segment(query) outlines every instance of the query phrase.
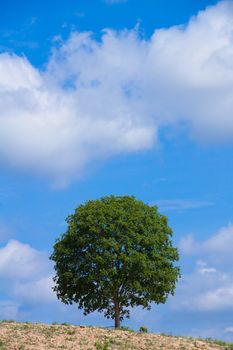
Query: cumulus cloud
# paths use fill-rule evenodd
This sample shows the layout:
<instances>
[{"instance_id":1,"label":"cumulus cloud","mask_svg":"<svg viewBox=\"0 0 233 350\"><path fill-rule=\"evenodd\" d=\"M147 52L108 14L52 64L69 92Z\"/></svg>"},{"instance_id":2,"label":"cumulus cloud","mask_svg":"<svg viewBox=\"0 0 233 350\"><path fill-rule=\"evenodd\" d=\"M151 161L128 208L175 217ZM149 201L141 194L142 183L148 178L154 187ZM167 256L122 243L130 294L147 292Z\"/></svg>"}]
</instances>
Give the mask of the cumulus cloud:
<instances>
[{"instance_id":1,"label":"cumulus cloud","mask_svg":"<svg viewBox=\"0 0 233 350\"><path fill-rule=\"evenodd\" d=\"M54 285L53 281L52 276L46 276L36 280L24 282L19 282L15 285L14 292L14 296L19 300L22 302L27 303L36 304L39 302L45 304L49 304L53 303L57 301L56 296L52 289L53 285Z\"/></svg>"},{"instance_id":2,"label":"cumulus cloud","mask_svg":"<svg viewBox=\"0 0 233 350\"><path fill-rule=\"evenodd\" d=\"M185 259L185 255L189 257L192 255L197 257L196 263L192 271L183 275L176 292L176 296L174 300L173 306L178 309L191 310L196 310L206 312L216 312L224 310L229 310L233 309L233 275L232 271L233 259L233 225L229 224L228 226L222 228L208 239L204 241L196 241L193 236L188 236L181 240L179 247L181 254Z\"/></svg>"},{"instance_id":3,"label":"cumulus cloud","mask_svg":"<svg viewBox=\"0 0 233 350\"><path fill-rule=\"evenodd\" d=\"M194 239L193 235L189 235L183 238L180 243L180 249L183 254L187 254L220 253L224 253L224 254L228 253L233 254L233 225L229 223L229 225L220 229L217 233L213 235L208 239L204 241L199 242Z\"/></svg>"},{"instance_id":4,"label":"cumulus cloud","mask_svg":"<svg viewBox=\"0 0 233 350\"><path fill-rule=\"evenodd\" d=\"M34 173L49 176L59 185L64 185L74 178L78 178L88 164L125 152L135 152L150 148L158 141L158 131L165 126L185 125L190 134L198 139L217 141L231 141L233 134L233 42L232 38L233 24L233 2L224 1L201 12L186 25L157 30L148 41L140 38L136 30L118 32L105 30L100 41L95 40L90 33L72 33L69 39L52 50L52 54L43 70L36 69L26 58L4 53L0 55L0 161L8 167L19 168Z\"/></svg>"},{"instance_id":5,"label":"cumulus cloud","mask_svg":"<svg viewBox=\"0 0 233 350\"><path fill-rule=\"evenodd\" d=\"M218 270L214 267L210 267L207 263L201 266L197 265L192 273L184 275L176 291L177 294L173 301L173 308L192 311L203 311L201 312L210 311L220 311L233 309L233 276L231 273L227 273L223 270Z\"/></svg>"},{"instance_id":6,"label":"cumulus cloud","mask_svg":"<svg viewBox=\"0 0 233 350\"><path fill-rule=\"evenodd\" d=\"M2 258L0 261L0 319L12 319L20 321L29 320L33 322L43 320L47 322L51 322L55 321L62 322L68 322L84 324L90 324L96 321L96 313L84 319L81 311L76 307L68 306L61 303L57 298L52 289L54 283L52 278L55 273L47 254L31 247L31 246L18 241L11 241L1 248L0 255Z\"/></svg>"},{"instance_id":7,"label":"cumulus cloud","mask_svg":"<svg viewBox=\"0 0 233 350\"><path fill-rule=\"evenodd\" d=\"M196 298L195 304L199 307L198 308L202 310L226 310L230 308L232 309L233 307L233 280L231 284L224 287L220 287L214 290L211 290L206 292L202 295Z\"/></svg>"},{"instance_id":8,"label":"cumulus cloud","mask_svg":"<svg viewBox=\"0 0 233 350\"><path fill-rule=\"evenodd\" d=\"M15 240L11 240L2 248L0 248L0 277L8 279L21 280L35 279L47 272L50 266L50 264L46 255L34 249L27 244L24 244Z\"/></svg>"},{"instance_id":9,"label":"cumulus cloud","mask_svg":"<svg viewBox=\"0 0 233 350\"><path fill-rule=\"evenodd\" d=\"M88 162L98 159L103 159L109 156L123 152L134 151L150 147L153 143L154 131L149 122L144 122L139 112L136 111L136 102L132 100L133 110L127 102L128 97L115 90L110 81L102 88L98 88L98 82L93 75L86 80L80 81L80 87L75 87L70 75L79 75L79 68L70 66L66 73L66 55L71 55L70 59L87 59L85 49L73 58L71 50L79 50L78 45L84 46L87 39L77 34L64 46L59 50L60 54L64 59L64 63L58 63L61 58L52 58L47 72L42 76L26 59L7 55L0 56L0 72L4 71L0 86L0 96L1 124L0 133L1 145L0 158L2 162L14 167L25 168L36 173L41 173L53 176L60 186L74 176L77 177ZM83 75L88 74L84 63ZM94 62L95 58L93 53L90 58Z\"/></svg>"},{"instance_id":10,"label":"cumulus cloud","mask_svg":"<svg viewBox=\"0 0 233 350\"><path fill-rule=\"evenodd\" d=\"M173 307L177 309L205 311L215 311L228 310L233 308L233 277L232 273L226 273L223 266L221 270L214 267L203 261L198 261L192 273L184 275L176 291L176 296L173 301Z\"/></svg>"},{"instance_id":11,"label":"cumulus cloud","mask_svg":"<svg viewBox=\"0 0 233 350\"><path fill-rule=\"evenodd\" d=\"M54 304L57 300L55 293L52 291L53 281L52 279L53 271L52 265L48 258L48 255L31 247L31 246L12 239L4 246L0 250L0 290L1 294L0 309L0 318L15 319L19 318L21 313L20 309L26 306L30 306L32 308L38 304L42 305Z\"/></svg>"}]
</instances>

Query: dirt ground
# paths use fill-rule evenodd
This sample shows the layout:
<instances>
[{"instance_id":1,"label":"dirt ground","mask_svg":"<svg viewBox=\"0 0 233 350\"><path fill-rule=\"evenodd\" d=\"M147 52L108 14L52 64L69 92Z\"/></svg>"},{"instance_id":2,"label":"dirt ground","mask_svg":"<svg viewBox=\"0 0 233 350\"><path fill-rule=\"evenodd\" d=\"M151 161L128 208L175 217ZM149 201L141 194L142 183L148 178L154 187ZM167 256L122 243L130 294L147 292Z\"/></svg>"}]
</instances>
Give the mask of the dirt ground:
<instances>
[{"instance_id":1,"label":"dirt ground","mask_svg":"<svg viewBox=\"0 0 233 350\"><path fill-rule=\"evenodd\" d=\"M65 325L56 325L36 324L7 322L0 322L0 350L30 350L34 349L41 350L53 349L94 350L158 350L162 349L167 350L173 349L182 350L200 349L207 350L233 349L231 346L221 346L213 343L209 343L204 341L178 337L167 336L145 333L140 333L118 330L118 331L99 328Z\"/></svg>"}]
</instances>

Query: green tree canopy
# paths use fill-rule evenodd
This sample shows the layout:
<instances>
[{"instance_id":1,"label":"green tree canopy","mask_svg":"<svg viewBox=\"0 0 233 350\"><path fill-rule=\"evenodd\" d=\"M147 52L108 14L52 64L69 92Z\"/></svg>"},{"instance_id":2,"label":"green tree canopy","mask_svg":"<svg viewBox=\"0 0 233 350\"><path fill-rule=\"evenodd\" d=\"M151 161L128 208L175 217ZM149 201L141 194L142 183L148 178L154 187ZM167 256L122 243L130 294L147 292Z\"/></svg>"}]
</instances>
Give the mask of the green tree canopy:
<instances>
[{"instance_id":1,"label":"green tree canopy","mask_svg":"<svg viewBox=\"0 0 233 350\"><path fill-rule=\"evenodd\" d=\"M172 246L172 231L168 225L166 217L158 213L156 206L150 206L132 196L110 196L96 200L92 200L78 207L73 214L67 218L68 227L66 232L56 241L51 259L55 262L55 268L56 274L54 278L55 284L54 290L61 301L68 304L77 303L79 308L84 310L85 315L94 311L104 312L106 317L115 319L115 328L120 327L120 322L125 316L129 318L129 307L140 306L149 309L152 302L158 303L165 303L169 294L173 294L179 275L179 269L175 264L178 259L178 250Z\"/></svg>"}]
</instances>

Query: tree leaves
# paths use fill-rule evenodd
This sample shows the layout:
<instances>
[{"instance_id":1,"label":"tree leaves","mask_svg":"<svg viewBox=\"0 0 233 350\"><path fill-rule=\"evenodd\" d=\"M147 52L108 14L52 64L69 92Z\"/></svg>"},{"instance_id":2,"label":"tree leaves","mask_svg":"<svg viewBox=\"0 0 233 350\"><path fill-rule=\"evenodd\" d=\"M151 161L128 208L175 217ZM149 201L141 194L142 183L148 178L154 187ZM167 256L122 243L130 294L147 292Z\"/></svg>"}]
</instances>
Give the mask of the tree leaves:
<instances>
[{"instance_id":1,"label":"tree leaves","mask_svg":"<svg viewBox=\"0 0 233 350\"><path fill-rule=\"evenodd\" d=\"M78 207L73 214L67 218L68 227L66 232L60 239L56 241L51 259L55 262L56 275L54 279L56 283L54 290L61 301L67 303L76 303L87 314L96 310L103 312L106 317L114 318L116 314L116 304L120 311L120 319L129 315L129 306L133 307L139 305L148 309L151 302L164 303L169 295L174 293L175 286L180 274L179 269L175 264L179 257L177 249L172 246L171 238L172 232L167 223L167 218L157 212L157 208L145 204L132 196L110 196L88 202Z\"/></svg>"}]
</instances>

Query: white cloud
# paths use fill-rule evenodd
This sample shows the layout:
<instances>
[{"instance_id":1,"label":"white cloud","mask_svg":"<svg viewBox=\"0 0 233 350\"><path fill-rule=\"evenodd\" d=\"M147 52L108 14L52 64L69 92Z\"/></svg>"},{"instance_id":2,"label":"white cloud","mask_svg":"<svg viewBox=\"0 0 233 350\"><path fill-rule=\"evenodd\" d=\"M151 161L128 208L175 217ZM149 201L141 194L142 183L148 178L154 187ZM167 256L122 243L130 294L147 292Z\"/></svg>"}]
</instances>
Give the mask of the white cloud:
<instances>
[{"instance_id":1,"label":"white cloud","mask_svg":"<svg viewBox=\"0 0 233 350\"><path fill-rule=\"evenodd\" d=\"M157 200L156 203L159 207L159 208L163 210L180 211L191 209L195 209L207 207L214 205L214 203L213 202L203 201L192 200L174 199L169 199L165 200Z\"/></svg>"},{"instance_id":2,"label":"white cloud","mask_svg":"<svg viewBox=\"0 0 233 350\"><path fill-rule=\"evenodd\" d=\"M0 97L1 123L0 134L1 144L0 159L5 163L13 167L25 168L36 173L41 173L53 176L59 185L63 185L71 178L79 175L86 163L98 159L103 159L112 155L127 151L137 151L151 146L154 138L154 129L149 122L143 121L142 117L136 110L136 102L132 110L125 97L118 91L114 90L114 86L109 81L104 88L92 87L95 76L89 78L92 80L80 82L81 86L69 91L61 86L70 84L62 79L62 74L69 80L71 74L79 74L78 67L74 68L74 72L70 72L72 65L67 73L65 63L58 64L59 58L51 59L48 71L45 75L40 74L23 58L1 55L0 60L0 70L3 76L0 86ZM71 55L70 59L87 59L84 52L72 57L71 49L78 49L73 41L81 40L80 45L85 45L85 41L90 39L82 38L77 34L72 37L69 42L60 51L62 56ZM95 55L89 57L95 60ZM86 68L84 63L84 74Z\"/></svg>"},{"instance_id":3,"label":"white cloud","mask_svg":"<svg viewBox=\"0 0 233 350\"><path fill-rule=\"evenodd\" d=\"M177 288L176 295L172 303L174 308L186 310L209 311L215 311L228 310L233 308L233 274L224 271L224 265L221 270L209 265L202 261L202 263L198 262L194 270L189 274L184 274Z\"/></svg>"},{"instance_id":4,"label":"white cloud","mask_svg":"<svg viewBox=\"0 0 233 350\"><path fill-rule=\"evenodd\" d=\"M201 310L212 310L210 311L217 310L222 310L226 309L233 308L233 279L231 284L227 286L217 288L214 290L207 291L198 297L194 301L195 306L199 308Z\"/></svg>"},{"instance_id":5,"label":"white cloud","mask_svg":"<svg viewBox=\"0 0 233 350\"><path fill-rule=\"evenodd\" d=\"M37 304L39 302L44 304L56 302L57 300L56 296L52 289L54 283L51 275L46 277L43 277L37 280L35 280L27 282L21 282L16 284L14 288L14 294L19 301L28 303L29 302L33 304Z\"/></svg>"},{"instance_id":6,"label":"white cloud","mask_svg":"<svg viewBox=\"0 0 233 350\"><path fill-rule=\"evenodd\" d=\"M47 272L51 266L51 265L46 254L40 252L32 248L27 244L23 244L15 240L10 240L4 247L0 248L0 277L7 279L13 279L14 281L21 280L28 280L35 279Z\"/></svg>"},{"instance_id":7,"label":"white cloud","mask_svg":"<svg viewBox=\"0 0 233 350\"><path fill-rule=\"evenodd\" d=\"M54 273L52 264L46 254L35 249L28 245L15 240L10 240L5 246L0 249L0 288L1 292L0 311L0 318L18 318L21 306L30 306L32 308L40 303L40 305L44 305L53 304L57 302L56 294L53 292L52 287L54 284L52 277ZM7 295L7 301L3 297Z\"/></svg>"},{"instance_id":8,"label":"white cloud","mask_svg":"<svg viewBox=\"0 0 233 350\"><path fill-rule=\"evenodd\" d=\"M233 254L233 225L229 224L228 226L222 228L215 234L205 241L199 242L194 239L193 235L188 235L182 239L179 246L182 253L185 254L192 254L215 253L225 253Z\"/></svg>"},{"instance_id":9,"label":"white cloud","mask_svg":"<svg viewBox=\"0 0 233 350\"><path fill-rule=\"evenodd\" d=\"M51 321L80 323L87 322L92 323L93 316L88 317L84 320L82 312L75 307L65 305L58 300L52 288L54 284L52 277L55 273L47 255L33 248L29 245L16 241L11 241L2 248L0 254L0 293L1 297L0 304L0 319L12 319L20 321L29 320L33 322L43 320L47 322L53 322Z\"/></svg>"},{"instance_id":10,"label":"white cloud","mask_svg":"<svg viewBox=\"0 0 233 350\"><path fill-rule=\"evenodd\" d=\"M224 332L227 333L233 333L233 327L229 327L225 328Z\"/></svg>"},{"instance_id":11,"label":"white cloud","mask_svg":"<svg viewBox=\"0 0 233 350\"><path fill-rule=\"evenodd\" d=\"M192 271L183 275L176 292L176 296L173 301L173 307L186 310L195 310L205 312L216 312L226 310L224 311L233 310L233 274L232 270L233 260L233 225L229 224L228 226L222 228L208 239L204 241L197 241L190 235L182 239L179 246L181 255L184 259L186 254L190 260L190 255L193 255L197 257L196 264Z\"/></svg>"},{"instance_id":12,"label":"white cloud","mask_svg":"<svg viewBox=\"0 0 233 350\"><path fill-rule=\"evenodd\" d=\"M92 162L99 161L123 152L135 152L152 147L157 141L157 132L161 127L185 124L194 137L204 140L231 141L233 134L233 42L232 38L233 24L233 2L224 1L201 12L186 25L157 30L149 40L144 40L138 37L136 30L119 32L106 30L100 42L93 39L90 33L72 33L68 40L55 49L43 71L35 69L26 58L7 54L0 54L0 161L8 167L24 169L29 172L49 176L59 185L64 185L73 179L79 177L85 167Z\"/></svg>"}]
</instances>

